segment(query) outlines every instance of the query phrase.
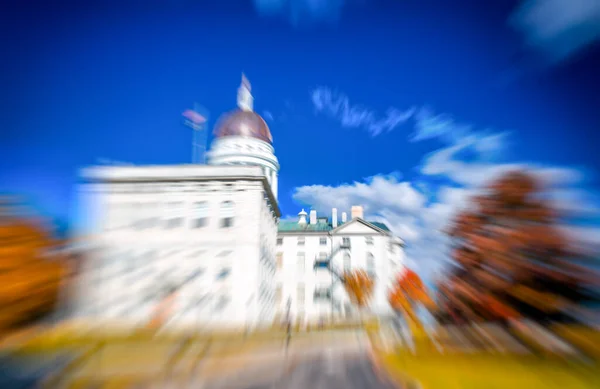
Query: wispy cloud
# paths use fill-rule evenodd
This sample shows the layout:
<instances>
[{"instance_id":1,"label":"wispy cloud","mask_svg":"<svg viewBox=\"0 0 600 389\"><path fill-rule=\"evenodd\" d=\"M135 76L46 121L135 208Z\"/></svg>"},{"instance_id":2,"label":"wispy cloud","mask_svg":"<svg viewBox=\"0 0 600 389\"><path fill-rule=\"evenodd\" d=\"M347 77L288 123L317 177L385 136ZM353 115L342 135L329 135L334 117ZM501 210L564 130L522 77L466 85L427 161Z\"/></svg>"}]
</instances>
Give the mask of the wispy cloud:
<instances>
[{"instance_id":1,"label":"wispy cloud","mask_svg":"<svg viewBox=\"0 0 600 389\"><path fill-rule=\"evenodd\" d=\"M259 14L266 17L281 17L287 19L293 26L308 25L315 23L333 23L338 21L341 15L342 9L350 3L346 0L253 0L254 6Z\"/></svg>"},{"instance_id":2,"label":"wispy cloud","mask_svg":"<svg viewBox=\"0 0 600 389\"><path fill-rule=\"evenodd\" d=\"M328 87L318 87L311 92L311 101L317 113L324 114L338 121L342 127L351 128L362 128L366 130L373 136L389 132L408 122L414 125L412 133L408 138L410 142L417 142L434 139L451 144L459 143L471 135L475 134L472 125L459 121L447 113L435 113L431 107L425 106L419 107L415 105L406 109L390 107L383 116L369 107L358 104L352 104L349 97L343 93L334 91ZM480 139L476 146L481 149L486 148L489 153L497 146L490 142L498 142L504 133ZM479 137L483 132L477 131ZM484 133L493 134L489 130Z\"/></svg>"},{"instance_id":3,"label":"wispy cloud","mask_svg":"<svg viewBox=\"0 0 600 389\"><path fill-rule=\"evenodd\" d=\"M383 221L397 234L407 242L407 263L422 273L425 279L430 281L438 276L449 264L449 250L448 239L442 231L459 211L470 205L470 197L481 192L486 183L504 173L516 169L525 170L536 176L543 185L542 197L566 217L597 216L600 212L600 198L581 187L585 184L586 172L577 168L544 165L518 161L512 162L499 162L494 157L509 147L509 132L479 131L470 126L459 124L449 115L436 115L429 109L415 110L415 132L408 137L413 141L438 138L448 142L445 146L423 157L418 174L414 181L402 180L401 173L380 174L355 182L337 186L323 185L302 186L294 190L293 199L326 214L334 207L341 211L349 211L352 205L360 204L364 206L365 214L370 220ZM343 123L344 107L352 107L345 96L337 99L321 94L312 99L316 109L337 118ZM599 227L579 227L573 227L569 236L579 235L573 244L600 249ZM354 117L373 117L367 109L362 109L363 114ZM444 179L440 181L429 180L434 176ZM456 133L452 133L457 128L464 128ZM365 121L358 121L361 126Z\"/></svg>"},{"instance_id":4,"label":"wispy cloud","mask_svg":"<svg viewBox=\"0 0 600 389\"><path fill-rule=\"evenodd\" d=\"M391 131L411 118L415 111L414 107L404 110L390 107L384 115L379 115L373 110L364 106L351 104L348 96L333 91L329 88L325 87L319 87L311 92L311 100L317 112L325 114L339 121L343 127L352 128L364 128L373 136L379 135L385 132Z\"/></svg>"},{"instance_id":5,"label":"wispy cloud","mask_svg":"<svg viewBox=\"0 0 600 389\"><path fill-rule=\"evenodd\" d=\"M262 115L264 119L271 122L274 121L274 117L272 113L270 111L266 110L264 112L263 110L263 115Z\"/></svg>"},{"instance_id":6,"label":"wispy cloud","mask_svg":"<svg viewBox=\"0 0 600 389\"><path fill-rule=\"evenodd\" d=\"M527 46L543 53L552 62L557 62L565 59L577 53L594 42L600 39L600 1L596 0L525 0L510 18L509 23L524 34Z\"/></svg>"}]
</instances>

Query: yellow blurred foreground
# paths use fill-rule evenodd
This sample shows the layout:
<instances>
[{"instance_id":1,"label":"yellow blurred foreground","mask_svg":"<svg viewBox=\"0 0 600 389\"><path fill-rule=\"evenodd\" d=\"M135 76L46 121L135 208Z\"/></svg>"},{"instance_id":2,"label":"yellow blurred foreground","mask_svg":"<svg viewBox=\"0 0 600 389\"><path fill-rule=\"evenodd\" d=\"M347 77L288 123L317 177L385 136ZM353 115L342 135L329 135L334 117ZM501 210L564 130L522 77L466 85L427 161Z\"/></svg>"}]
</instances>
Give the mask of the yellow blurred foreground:
<instances>
[{"instance_id":1,"label":"yellow blurred foreground","mask_svg":"<svg viewBox=\"0 0 600 389\"><path fill-rule=\"evenodd\" d=\"M393 350L386 350L378 346L377 358L384 369L404 388L443 389L536 389L540 388L581 389L600 388L600 368L599 363L600 351L600 332L588 328L563 326L556 328L556 332L580 350L585 351L585 355L569 356L554 354L547 351L547 345L536 344L536 340L521 334L512 334L517 341L511 346L505 341L503 353L495 350L483 341L473 338L471 345L476 341L481 341L475 349L460 349L441 336L432 338L422 333L415 335L414 350L396 346Z\"/></svg>"}]
</instances>

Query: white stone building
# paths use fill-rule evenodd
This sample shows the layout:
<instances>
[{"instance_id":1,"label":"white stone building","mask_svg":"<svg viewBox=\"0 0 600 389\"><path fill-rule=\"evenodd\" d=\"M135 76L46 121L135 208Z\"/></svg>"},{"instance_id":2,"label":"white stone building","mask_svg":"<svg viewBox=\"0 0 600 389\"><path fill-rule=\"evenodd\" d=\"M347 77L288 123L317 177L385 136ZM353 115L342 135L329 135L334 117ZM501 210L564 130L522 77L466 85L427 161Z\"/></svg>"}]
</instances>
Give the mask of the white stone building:
<instances>
[{"instance_id":1,"label":"white stone building","mask_svg":"<svg viewBox=\"0 0 600 389\"><path fill-rule=\"evenodd\" d=\"M393 235L384 223L364 221L362 206L352 206L351 220L347 220L347 214L343 212L339 221L337 209L333 208L331 218L318 217L316 210L311 210L309 216L303 209L298 215L298 221L280 221L278 228L276 262L277 271L275 276L276 290L275 294L278 316L282 320L286 318L289 304L291 319L300 323L356 316L357 310L351 303L337 275L341 275L345 272L357 269L364 269L375 278L375 287L369 308L373 314L384 315L391 312L387 299L387 294L394 276L402 269L404 261L403 241ZM324 266L330 260L334 273Z\"/></svg>"},{"instance_id":2,"label":"white stone building","mask_svg":"<svg viewBox=\"0 0 600 389\"><path fill-rule=\"evenodd\" d=\"M277 203L277 176L279 165L271 143L271 134L264 120L253 111L249 85L244 78L238 93L238 109L223 116L217 125L207 165L147 166L103 166L84 169L82 175L85 182L79 189L89 212L88 218L94 220L97 228L91 239L94 250L87 258L86 267L74 292L76 316L96 319L114 319L122 323L144 324L167 293L175 291L174 313L169 324L176 326L253 326L272 322L275 313L274 298L275 249L276 227L280 215Z\"/></svg>"},{"instance_id":3,"label":"white stone building","mask_svg":"<svg viewBox=\"0 0 600 389\"><path fill-rule=\"evenodd\" d=\"M98 166L82 170L81 196L88 214L86 218L95 222L96 230L88 243L93 249L88 256L73 294L75 298L72 310L75 316L100 322L108 320L129 325L144 325L167 295L176 296L168 325L184 327L230 327L270 325L285 309L289 300L292 317L307 320L349 315L353 310L342 287L326 269L313 269L315 259L330 258L335 268L363 268L373 273L377 279L372 308L375 313L387 313L389 309L386 296L390 278L403 264L402 240L394 237L384 224L364 221L361 207L353 207L351 221L343 213L339 222L335 209L330 222L311 211L310 221L303 212L298 222L281 222L277 199L279 164L274 152L270 130L264 120L254 112L250 86L244 76L238 92L238 109L224 115L215 126L215 137L208 155L208 165L142 166ZM350 249L339 250L341 242L351 241Z\"/></svg>"}]
</instances>

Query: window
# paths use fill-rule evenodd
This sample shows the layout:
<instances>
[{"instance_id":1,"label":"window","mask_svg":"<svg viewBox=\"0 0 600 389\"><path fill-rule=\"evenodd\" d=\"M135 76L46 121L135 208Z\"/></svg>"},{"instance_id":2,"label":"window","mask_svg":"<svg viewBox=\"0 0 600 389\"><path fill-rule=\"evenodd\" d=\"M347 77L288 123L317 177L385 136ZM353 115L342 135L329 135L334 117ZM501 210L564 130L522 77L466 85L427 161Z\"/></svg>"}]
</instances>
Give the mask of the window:
<instances>
[{"instance_id":1,"label":"window","mask_svg":"<svg viewBox=\"0 0 600 389\"><path fill-rule=\"evenodd\" d=\"M229 301L229 297L223 295L219 297L214 308L214 310L218 312L219 311L223 310L228 303Z\"/></svg>"},{"instance_id":2,"label":"window","mask_svg":"<svg viewBox=\"0 0 600 389\"><path fill-rule=\"evenodd\" d=\"M314 290L313 297L313 301L318 301L327 300L331 298L331 292L329 288L325 287L318 287Z\"/></svg>"},{"instance_id":3,"label":"window","mask_svg":"<svg viewBox=\"0 0 600 389\"><path fill-rule=\"evenodd\" d=\"M165 228L172 229L181 226L183 219L180 213L183 203L179 202L171 202L168 206L168 217Z\"/></svg>"},{"instance_id":4,"label":"window","mask_svg":"<svg viewBox=\"0 0 600 389\"><path fill-rule=\"evenodd\" d=\"M280 304L282 300L282 285L280 284L278 285L277 285L275 293L275 300L276 304Z\"/></svg>"},{"instance_id":5,"label":"window","mask_svg":"<svg viewBox=\"0 0 600 389\"><path fill-rule=\"evenodd\" d=\"M279 252L276 256L276 266L277 270L281 270L283 265L283 253Z\"/></svg>"},{"instance_id":6,"label":"window","mask_svg":"<svg viewBox=\"0 0 600 389\"><path fill-rule=\"evenodd\" d=\"M231 271L231 268L227 267L223 267L218 273L216 278L218 279L216 280L222 280L226 279L229 275Z\"/></svg>"},{"instance_id":7,"label":"window","mask_svg":"<svg viewBox=\"0 0 600 389\"><path fill-rule=\"evenodd\" d=\"M346 253L344 256L343 261L344 271L347 272L351 270L351 258L350 254Z\"/></svg>"},{"instance_id":8,"label":"window","mask_svg":"<svg viewBox=\"0 0 600 389\"><path fill-rule=\"evenodd\" d=\"M283 237L278 237L277 240L277 245L282 245L283 243Z\"/></svg>"},{"instance_id":9,"label":"window","mask_svg":"<svg viewBox=\"0 0 600 389\"><path fill-rule=\"evenodd\" d=\"M300 246L304 246L305 244L305 237L299 237L297 241L297 245Z\"/></svg>"},{"instance_id":10,"label":"window","mask_svg":"<svg viewBox=\"0 0 600 389\"><path fill-rule=\"evenodd\" d=\"M366 261L367 265L367 272L371 275L375 275L375 261L374 257L372 253L367 253L367 257Z\"/></svg>"},{"instance_id":11,"label":"window","mask_svg":"<svg viewBox=\"0 0 600 389\"><path fill-rule=\"evenodd\" d=\"M342 239L342 245L346 247L350 247L350 239L349 237L345 237L343 238Z\"/></svg>"},{"instance_id":12,"label":"window","mask_svg":"<svg viewBox=\"0 0 600 389\"><path fill-rule=\"evenodd\" d=\"M221 228L229 228L233 226L234 212L234 203L231 201L225 201L221 203L220 214L220 219L221 217L220 224Z\"/></svg>"},{"instance_id":13,"label":"window","mask_svg":"<svg viewBox=\"0 0 600 389\"><path fill-rule=\"evenodd\" d=\"M372 245L374 244L373 237L365 237L365 243L368 245Z\"/></svg>"},{"instance_id":14,"label":"window","mask_svg":"<svg viewBox=\"0 0 600 389\"><path fill-rule=\"evenodd\" d=\"M297 254L297 271L300 272L304 272L305 270L305 255L303 252Z\"/></svg>"},{"instance_id":15,"label":"window","mask_svg":"<svg viewBox=\"0 0 600 389\"><path fill-rule=\"evenodd\" d=\"M143 228L153 228L159 221L156 215L159 215L160 209L159 205L156 203L149 203L144 206L144 217Z\"/></svg>"},{"instance_id":16,"label":"window","mask_svg":"<svg viewBox=\"0 0 600 389\"><path fill-rule=\"evenodd\" d=\"M138 203L133 203L131 206L131 217L132 227L136 229L143 229L145 224L143 218L143 213L142 215L143 209L142 204Z\"/></svg>"},{"instance_id":17,"label":"window","mask_svg":"<svg viewBox=\"0 0 600 389\"><path fill-rule=\"evenodd\" d=\"M205 227L208 223L208 205L206 201L196 202L194 206L194 217L192 227L195 228L200 228Z\"/></svg>"},{"instance_id":18,"label":"window","mask_svg":"<svg viewBox=\"0 0 600 389\"><path fill-rule=\"evenodd\" d=\"M304 284L299 284L297 287L297 301L298 305L304 305L305 299L305 289Z\"/></svg>"},{"instance_id":19,"label":"window","mask_svg":"<svg viewBox=\"0 0 600 389\"><path fill-rule=\"evenodd\" d=\"M327 244L327 238L325 237L320 237L319 240L319 244L322 245L322 246Z\"/></svg>"}]
</instances>

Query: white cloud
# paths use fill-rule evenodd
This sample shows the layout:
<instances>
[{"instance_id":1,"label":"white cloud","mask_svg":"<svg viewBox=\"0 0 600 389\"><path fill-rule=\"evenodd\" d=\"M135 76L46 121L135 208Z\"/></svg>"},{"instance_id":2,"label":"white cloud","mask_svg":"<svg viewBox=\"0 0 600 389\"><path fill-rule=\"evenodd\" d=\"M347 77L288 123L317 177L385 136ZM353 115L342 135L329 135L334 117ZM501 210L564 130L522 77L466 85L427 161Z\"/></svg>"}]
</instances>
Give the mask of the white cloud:
<instances>
[{"instance_id":1,"label":"white cloud","mask_svg":"<svg viewBox=\"0 0 600 389\"><path fill-rule=\"evenodd\" d=\"M407 264L428 280L446 266L447 239L443 231L457 211L466 203L466 199L473 191L468 189L452 187L443 187L438 190L437 201L428 203L426 195L408 181L398 181L398 174L382 175L367 178L364 182L357 182L335 186L315 185L296 188L293 195L294 199L315 209L321 214L329 216L333 207L337 208L339 213L349 212L352 205L363 205L367 220L383 222L397 235L407 243Z\"/></svg>"},{"instance_id":2,"label":"white cloud","mask_svg":"<svg viewBox=\"0 0 600 389\"><path fill-rule=\"evenodd\" d=\"M543 52L553 61L560 61L577 53L600 38L600 1L596 0L527 0L515 11L510 21L513 26L524 34L527 45Z\"/></svg>"},{"instance_id":3,"label":"white cloud","mask_svg":"<svg viewBox=\"0 0 600 389\"><path fill-rule=\"evenodd\" d=\"M326 87L319 87L311 92L311 100L317 112L323 113L339 121L343 127L352 128L365 128L372 136L376 136L382 133L391 131L411 118L415 111L414 107L406 110L401 110L394 108L388 109L385 115L380 116L374 111L366 107L358 105L352 105L346 95L334 92L330 89Z\"/></svg>"},{"instance_id":4,"label":"white cloud","mask_svg":"<svg viewBox=\"0 0 600 389\"><path fill-rule=\"evenodd\" d=\"M507 132L487 135L471 135L467 136L455 144L438 150L427 156L421 169L422 174L433 176L444 176L458 184L470 187L482 186L509 171L516 170L527 170L536 176L546 187L563 187L581 183L585 177L580 170L570 168L546 166L528 163L502 163L482 162L483 155L503 149ZM479 159L473 162L466 162L460 159L458 155L461 151L470 149L479 154Z\"/></svg>"},{"instance_id":5,"label":"white cloud","mask_svg":"<svg viewBox=\"0 0 600 389\"><path fill-rule=\"evenodd\" d=\"M467 135L470 131L471 127L468 125L457 123L450 115L444 114L435 114L429 107L423 107L418 110L414 116L415 122L415 131L409 139L414 142L430 139L437 138L445 139L451 142L458 140Z\"/></svg>"},{"instance_id":6,"label":"white cloud","mask_svg":"<svg viewBox=\"0 0 600 389\"><path fill-rule=\"evenodd\" d=\"M600 227L566 226L561 226L560 228L561 232L565 235L570 243L570 247L577 252L586 254L593 253L600 253Z\"/></svg>"},{"instance_id":7,"label":"white cloud","mask_svg":"<svg viewBox=\"0 0 600 389\"><path fill-rule=\"evenodd\" d=\"M600 198L587 191L576 188L558 188L546 193L545 197L550 203L553 208L562 213L574 216L595 216L600 214Z\"/></svg>"},{"instance_id":8,"label":"white cloud","mask_svg":"<svg viewBox=\"0 0 600 389\"><path fill-rule=\"evenodd\" d=\"M418 212L425 203L425 197L408 182L400 182L392 175L378 175L369 178L364 182L357 182L335 186L313 185L296 188L293 195L294 199L302 203L309 204L322 212L329 212L333 207L349 211L352 205L364 205L365 213L373 215L388 210L395 212L410 213Z\"/></svg>"}]
</instances>

